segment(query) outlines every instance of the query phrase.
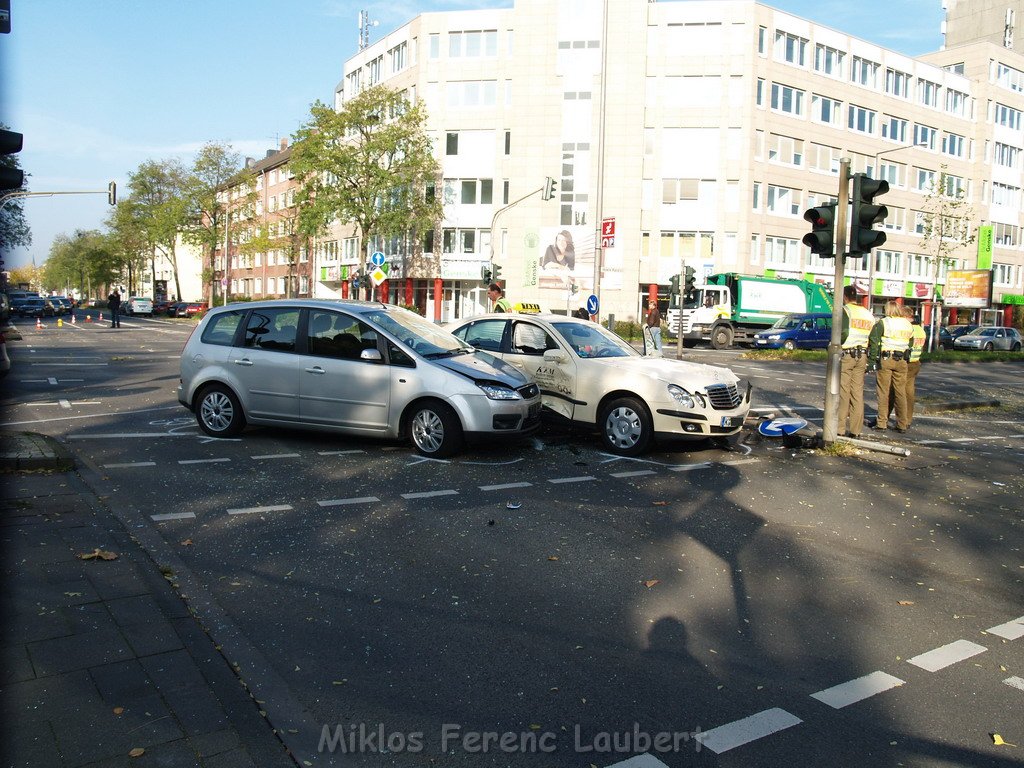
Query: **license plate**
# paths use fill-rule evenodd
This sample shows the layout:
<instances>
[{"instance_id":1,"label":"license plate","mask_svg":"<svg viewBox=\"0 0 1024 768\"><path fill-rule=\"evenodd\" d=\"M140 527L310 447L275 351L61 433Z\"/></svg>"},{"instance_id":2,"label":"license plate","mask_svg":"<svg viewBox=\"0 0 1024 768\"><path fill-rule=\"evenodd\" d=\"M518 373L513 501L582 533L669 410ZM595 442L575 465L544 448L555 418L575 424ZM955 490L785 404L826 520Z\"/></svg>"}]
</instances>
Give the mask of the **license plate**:
<instances>
[{"instance_id":1,"label":"license plate","mask_svg":"<svg viewBox=\"0 0 1024 768\"><path fill-rule=\"evenodd\" d=\"M727 417L723 416L721 419L721 427L730 428L734 426L732 417Z\"/></svg>"}]
</instances>

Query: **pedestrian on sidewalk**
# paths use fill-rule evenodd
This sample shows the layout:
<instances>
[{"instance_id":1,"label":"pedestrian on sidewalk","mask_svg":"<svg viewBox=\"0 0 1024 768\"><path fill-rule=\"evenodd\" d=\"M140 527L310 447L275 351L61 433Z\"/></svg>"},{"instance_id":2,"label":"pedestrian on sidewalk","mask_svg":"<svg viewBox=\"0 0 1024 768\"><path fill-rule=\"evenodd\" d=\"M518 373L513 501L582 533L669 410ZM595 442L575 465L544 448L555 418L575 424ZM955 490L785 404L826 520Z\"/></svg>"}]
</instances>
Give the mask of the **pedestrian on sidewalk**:
<instances>
[{"instance_id":1,"label":"pedestrian on sidewalk","mask_svg":"<svg viewBox=\"0 0 1024 768\"><path fill-rule=\"evenodd\" d=\"M896 431L901 433L906 431L908 425L907 416L906 386L907 364L910 354L913 331L910 321L904 316L902 307L896 301L888 301L885 308L885 316L873 327L869 337L869 369L876 371L876 385L877 407L876 419L873 429L881 431L886 430L891 388L895 401Z\"/></svg>"},{"instance_id":2,"label":"pedestrian on sidewalk","mask_svg":"<svg viewBox=\"0 0 1024 768\"><path fill-rule=\"evenodd\" d=\"M108 296L108 307L111 313L111 328L120 328L120 317L121 297L117 287Z\"/></svg>"},{"instance_id":3,"label":"pedestrian on sidewalk","mask_svg":"<svg viewBox=\"0 0 1024 768\"><path fill-rule=\"evenodd\" d=\"M646 324L656 356L660 356L662 351L661 326L661 316L656 301L649 301L649 309L646 318Z\"/></svg>"},{"instance_id":4,"label":"pedestrian on sidewalk","mask_svg":"<svg viewBox=\"0 0 1024 768\"><path fill-rule=\"evenodd\" d=\"M838 433L851 437L859 437L864 425L864 383L867 367L867 351L869 335L875 323L872 313L858 303L856 289L852 284L843 289L844 308L841 342L842 351L841 364Z\"/></svg>"}]
</instances>

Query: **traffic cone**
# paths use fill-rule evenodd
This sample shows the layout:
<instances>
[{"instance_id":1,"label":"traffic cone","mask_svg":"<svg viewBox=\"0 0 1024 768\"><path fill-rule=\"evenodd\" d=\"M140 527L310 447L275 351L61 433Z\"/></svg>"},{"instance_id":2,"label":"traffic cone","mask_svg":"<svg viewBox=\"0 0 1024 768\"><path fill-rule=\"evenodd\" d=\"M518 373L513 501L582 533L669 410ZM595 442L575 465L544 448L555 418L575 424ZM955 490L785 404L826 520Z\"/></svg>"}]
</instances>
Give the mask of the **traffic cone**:
<instances>
[{"instance_id":1,"label":"traffic cone","mask_svg":"<svg viewBox=\"0 0 1024 768\"><path fill-rule=\"evenodd\" d=\"M85 317L86 322L92 322L92 319L90 315L86 315L86 319Z\"/></svg>"},{"instance_id":2,"label":"traffic cone","mask_svg":"<svg viewBox=\"0 0 1024 768\"><path fill-rule=\"evenodd\" d=\"M71 323L72 325L76 325L76 315L74 314L72 314L71 319Z\"/></svg>"},{"instance_id":3,"label":"traffic cone","mask_svg":"<svg viewBox=\"0 0 1024 768\"><path fill-rule=\"evenodd\" d=\"M99 322L103 322L103 315L101 311L99 314Z\"/></svg>"},{"instance_id":4,"label":"traffic cone","mask_svg":"<svg viewBox=\"0 0 1024 768\"><path fill-rule=\"evenodd\" d=\"M42 329L43 327L41 320L41 318L37 318L36 324L36 328L38 329Z\"/></svg>"}]
</instances>

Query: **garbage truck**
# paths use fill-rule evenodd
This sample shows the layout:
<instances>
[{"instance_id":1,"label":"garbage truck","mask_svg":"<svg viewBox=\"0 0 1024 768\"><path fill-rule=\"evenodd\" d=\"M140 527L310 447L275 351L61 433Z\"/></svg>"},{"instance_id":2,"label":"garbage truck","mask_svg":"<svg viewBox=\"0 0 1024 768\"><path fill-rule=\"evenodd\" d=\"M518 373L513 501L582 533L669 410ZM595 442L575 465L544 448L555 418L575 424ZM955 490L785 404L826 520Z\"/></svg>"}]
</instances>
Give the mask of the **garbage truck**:
<instances>
[{"instance_id":1,"label":"garbage truck","mask_svg":"<svg viewBox=\"0 0 1024 768\"><path fill-rule=\"evenodd\" d=\"M682 334L684 346L693 346L700 342L708 342L715 349L729 348L735 343L752 343L755 333L771 326L782 316L792 313L831 313L833 305L831 291L824 286L807 280L744 275L735 273L724 273L711 276L684 296L680 307L670 307L667 316L670 335Z\"/></svg>"}]
</instances>

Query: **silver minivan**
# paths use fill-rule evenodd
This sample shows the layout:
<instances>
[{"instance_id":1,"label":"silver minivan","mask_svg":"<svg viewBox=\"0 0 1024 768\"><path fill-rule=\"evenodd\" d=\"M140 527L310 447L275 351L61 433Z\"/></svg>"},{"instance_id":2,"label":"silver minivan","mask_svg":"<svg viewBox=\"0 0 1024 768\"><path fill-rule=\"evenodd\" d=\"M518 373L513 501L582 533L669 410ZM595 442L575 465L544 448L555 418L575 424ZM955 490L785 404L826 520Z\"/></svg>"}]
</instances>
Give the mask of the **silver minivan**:
<instances>
[{"instance_id":1,"label":"silver minivan","mask_svg":"<svg viewBox=\"0 0 1024 768\"><path fill-rule=\"evenodd\" d=\"M434 457L451 456L465 443L531 434L540 428L541 397L537 384L507 362L477 350L414 312L386 303L337 300L295 299L232 304L209 310L182 349L178 400L195 413L200 428L209 436L224 437L238 435L247 424L311 428L355 435L410 439L419 453Z\"/></svg>"}]
</instances>

